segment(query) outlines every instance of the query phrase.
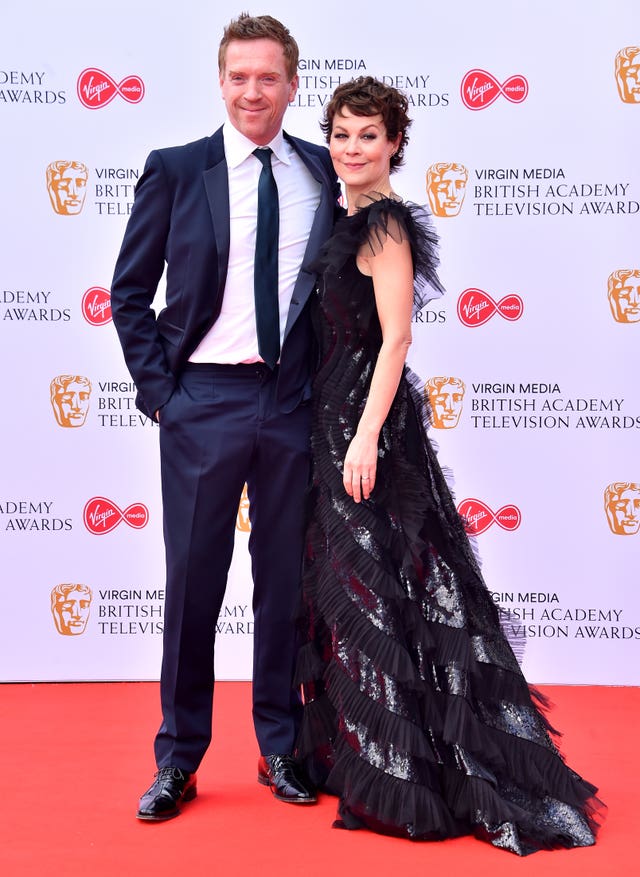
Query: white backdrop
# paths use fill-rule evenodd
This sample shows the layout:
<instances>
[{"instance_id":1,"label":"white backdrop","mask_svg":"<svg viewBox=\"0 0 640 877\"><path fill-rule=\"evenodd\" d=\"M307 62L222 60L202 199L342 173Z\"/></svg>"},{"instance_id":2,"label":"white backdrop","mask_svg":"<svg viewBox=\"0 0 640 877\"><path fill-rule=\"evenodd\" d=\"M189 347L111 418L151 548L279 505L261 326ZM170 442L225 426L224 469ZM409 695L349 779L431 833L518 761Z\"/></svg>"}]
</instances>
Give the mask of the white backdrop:
<instances>
[{"instance_id":1,"label":"white backdrop","mask_svg":"<svg viewBox=\"0 0 640 877\"><path fill-rule=\"evenodd\" d=\"M383 77L408 93L414 118L406 166L395 178L396 191L415 202L432 204L441 241L441 275L448 294L417 315L410 364L433 388L440 458L456 472L456 497L476 524L486 579L514 632L527 634L522 666L531 682L639 684L640 466L638 460L640 401L638 382L640 251L640 172L638 164L640 49L640 21L638 0L458 3L454 14L423 0L409 0L396 9L380 2L352 5L327 0L316 10L290 0L277 0L250 12L274 14L290 27L301 47L301 87L284 123L291 132L320 142L321 109L337 82L365 73ZM4 170L0 274L0 359L4 404L0 482L0 537L3 558L0 681L156 679L159 672L164 588L157 428L135 410L131 384L110 319L108 289L137 179L149 150L210 134L224 119L217 81L217 47L224 24L246 6L187 0L177 5L113 0L105 7L67 1L26 0L4 10L0 42L0 151ZM217 678L249 679L252 641L251 596L245 517L241 508L229 587L218 629ZM616 79L616 59L622 51L624 70Z\"/></svg>"}]
</instances>

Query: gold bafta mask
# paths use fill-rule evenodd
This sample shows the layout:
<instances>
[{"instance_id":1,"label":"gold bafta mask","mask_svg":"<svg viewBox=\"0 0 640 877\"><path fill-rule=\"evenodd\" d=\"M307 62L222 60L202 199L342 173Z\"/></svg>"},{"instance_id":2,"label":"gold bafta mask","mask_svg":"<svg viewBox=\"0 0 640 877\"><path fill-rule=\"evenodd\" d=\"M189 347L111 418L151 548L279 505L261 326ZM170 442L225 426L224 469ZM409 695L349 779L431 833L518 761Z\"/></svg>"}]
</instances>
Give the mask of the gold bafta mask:
<instances>
[{"instance_id":1,"label":"gold bafta mask","mask_svg":"<svg viewBox=\"0 0 640 877\"><path fill-rule=\"evenodd\" d=\"M90 396L92 388L90 380L86 377L79 375L59 375L52 380L50 386L50 400L57 423L62 427L68 428L79 427L84 425L89 408Z\"/></svg>"},{"instance_id":2,"label":"gold bafta mask","mask_svg":"<svg viewBox=\"0 0 640 877\"><path fill-rule=\"evenodd\" d=\"M620 99L626 103L640 103L640 46L630 46L619 51L615 59L615 77Z\"/></svg>"},{"instance_id":3,"label":"gold bafta mask","mask_svg":"<svg viewBox=\"0 0 640 877\"><path fill-rule=\"evenodd\" d=\"M604 502L607 519L612 532L619 535L636 535L640 529L640 483L622 482L615 482L607 486L604 492Z\"/></svg>"},{"instance_id":4,"label":"gold bafta mask","mask_svg":"<svg viewBox=\"0 0 640 877\"><path fill-rule=\"evenodd\" d=\"M245 483L242 493L237 514L236 525L237 530L248 533L251 529L251 526L249 516L249 501L247 491L247 486Z\"/></svg>"},{"instance_id":5,"label":"gold bafta mask","mask_svg":"<svg viewBox=\"0 0 640 877\"><path fill-rule=\"evenodd\" d=\"M76 215L81 212L84 204L88 179L88 170L85 164L75 161L55 161L48 165L46 171L47 188L53 209L58 215Z\"/></svg>"},{"instance_id":6,"label":"gold bafta mask","mask_svg":"<svg viewBox=\"0 0 640 877\"><path fill-rule=\"evenodd\" d=\"M442 430L457 427L462 411L464 395L466 387L463 381L457 377L445 376L431 377L425 384L425 392L428 396L433 418L433 426Z\"/></svg>"},{"instance_id":7,"label":"gold bafta mask","mask_svg":"<svg viewBox=\"0 0 640 877\"><path fill-rule=\"evenodd\" d=\"M615 320L622 323L635 323L640 322L640 269L622 269L612 272L608 279L608 297L611 310Z\"/></svg>"},{"instance_id":8,"label":"gold bafta mask","mask_svg":"<svg viewBox=\"0 0 640 877\"><path fill-rule=\"evenodd\" d=\"M51 592L51 611L58 633L65 636L73 636L83 634L89 618L92 590L86 585L75 583L58 584Z\"/></svg>"},{"instance_id":9,"label":"gold bafta mask","mask_svg":"<svg viewBox=\"0 0 640 877\"><path fill-rule=\"evenodd\" d=\"M435 163L427 171L426 184L427 192L432 213L439 217L458 216L464 200L468 178L468 171L464 165L456 163Z\"/></svg>"}]
</instances>

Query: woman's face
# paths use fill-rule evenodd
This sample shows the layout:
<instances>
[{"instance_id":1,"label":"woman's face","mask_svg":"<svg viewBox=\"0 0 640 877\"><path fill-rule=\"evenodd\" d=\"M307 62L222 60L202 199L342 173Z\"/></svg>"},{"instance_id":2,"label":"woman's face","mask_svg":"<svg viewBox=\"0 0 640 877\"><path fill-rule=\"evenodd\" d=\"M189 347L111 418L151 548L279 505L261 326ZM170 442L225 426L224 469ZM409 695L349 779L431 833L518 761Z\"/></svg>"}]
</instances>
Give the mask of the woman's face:
<instances>
[{"instance_id":1,"label":"woman's face","mask_svg":"<svg viewBox=\"0 0 640 877\"><path fill-rule=\"evenodd\" d=\"M334 116L329 143L330 154L337 174L352 194L376 191L387 192L391 157L396 150L400 140L400 133L394 141L388 139L386 128L381 115L365 116L354 115L348 108L344 107Z\"/></svg>"}]
</instances>

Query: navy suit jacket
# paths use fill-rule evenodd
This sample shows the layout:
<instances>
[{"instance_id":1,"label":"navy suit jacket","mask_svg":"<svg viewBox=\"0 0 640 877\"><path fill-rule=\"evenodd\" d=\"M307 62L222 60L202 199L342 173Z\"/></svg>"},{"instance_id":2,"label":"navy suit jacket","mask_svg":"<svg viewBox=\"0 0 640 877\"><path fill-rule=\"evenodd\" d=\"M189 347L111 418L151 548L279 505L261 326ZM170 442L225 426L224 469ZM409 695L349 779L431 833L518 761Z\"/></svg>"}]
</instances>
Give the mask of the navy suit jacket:
<instances>
[{"instance_id":1,"label":"navy suit jacket","mask_svg":"<svg viewBox=\"0 0 640 877\"><path fill-rule=\"evenodd\" d=\"M169 400L183 366L220 314L228 263L230 236L228 176L221 128L211 136L182 146L152 151L136 187L134 203L116 265L111 291L112 314L128 368L138 390L136 406L150 417ZM302 267L294 288L281 353L278 381L278 398L281 411L290 411L309 396L312 347L307 303L316 277L305 268L331 233L340 189L326 148L284 134L321 187L321 198L311 230ZM156 315L152 306L166 264L166 306Z\"/></svg>"}]
</instances>

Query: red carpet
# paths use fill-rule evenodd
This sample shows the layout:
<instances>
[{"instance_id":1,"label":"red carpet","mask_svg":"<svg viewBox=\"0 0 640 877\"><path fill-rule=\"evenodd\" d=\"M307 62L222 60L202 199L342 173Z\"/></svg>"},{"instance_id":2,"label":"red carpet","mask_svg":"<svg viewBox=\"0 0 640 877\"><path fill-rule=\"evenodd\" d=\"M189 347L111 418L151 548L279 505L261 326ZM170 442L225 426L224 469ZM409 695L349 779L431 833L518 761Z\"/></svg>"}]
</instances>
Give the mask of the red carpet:
<instances>
[{"instance_id":1,"label":"red carpet","mask_svg":"<svg viewBox=\"0 0 640 877\"><path fill-rule=\"evenodd\" d=\"M149 683L3 685L0 689L0 746L3 756L0 832L0 874L4 877L75 877L191 874L280 875L390 875L394 877L480 875L634 875L640 872L637 859L639 766L636 752L640 713L640 688L540 686L556 704L550 719L564 734L562 749L573 768L598 785L609 811L595 848L538 853L523 860L471 838L435 843L415 843L358 832L331 829L336 801L325 796L317 806L293 806L275 801L268 790L256 783L257 752L250 716L250 687L248 683L218 683L214 720L214 743L199 772L199 795L176 820L162 824L144 824L134 818L137 799L153 778L152 739L158 724L158 685Z\"/></svg>"}]
</instances>

